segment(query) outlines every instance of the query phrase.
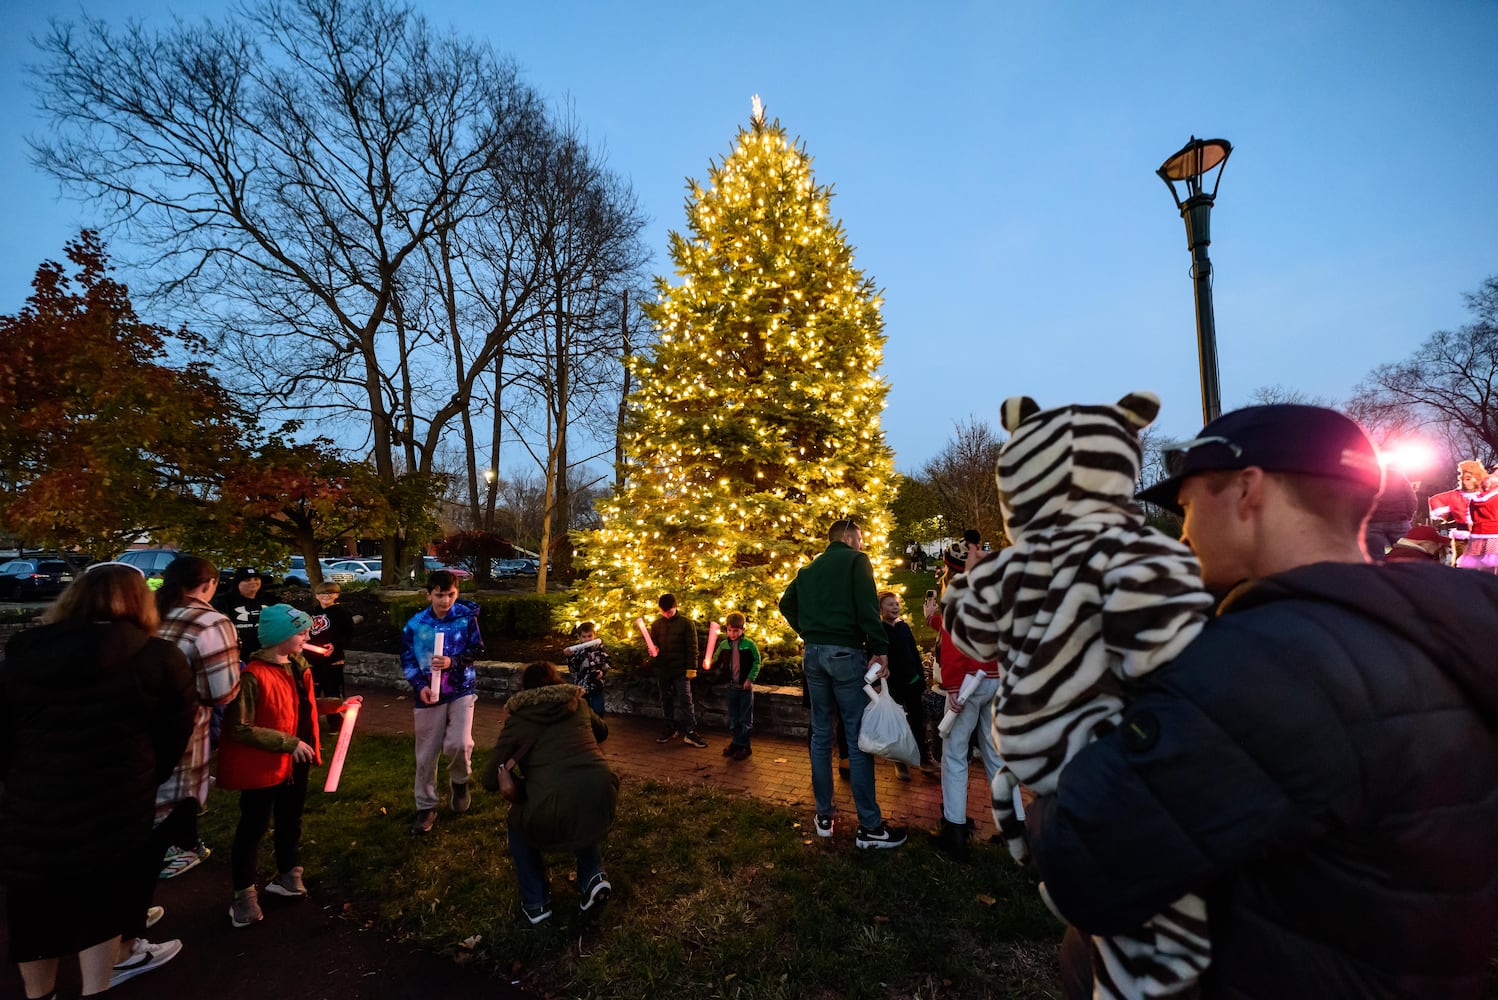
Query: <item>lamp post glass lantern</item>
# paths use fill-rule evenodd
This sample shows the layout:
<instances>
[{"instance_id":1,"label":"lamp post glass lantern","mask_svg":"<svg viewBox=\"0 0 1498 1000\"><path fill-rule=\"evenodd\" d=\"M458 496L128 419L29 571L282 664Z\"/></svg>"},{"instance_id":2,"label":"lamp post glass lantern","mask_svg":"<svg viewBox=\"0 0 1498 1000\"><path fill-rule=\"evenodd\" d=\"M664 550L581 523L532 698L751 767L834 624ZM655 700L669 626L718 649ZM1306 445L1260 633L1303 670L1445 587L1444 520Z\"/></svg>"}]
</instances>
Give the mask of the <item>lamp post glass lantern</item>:
<instances>
[{"instance_id":1,"label":"lamp post glass lantern","mask_svg":"<svg viewBox=\"0 0 1498 1000\"><path fill-rule=\"evenodd\" d=\"M1192 273L1195 298L1204 425L1220 415L1221 408L1211 281L1211 266L1207 251L1210 241L1210 213L1225 164L1232 151L1230 143L1222 139L1198 139L1193 136L1184 147L1168 158L1157 171L1157 175L1165 182L1186 225L1189 249L1192 255ZM1205 189L1205 180L1215 171L1210 192Z\"/></svg>"}]
</instances>

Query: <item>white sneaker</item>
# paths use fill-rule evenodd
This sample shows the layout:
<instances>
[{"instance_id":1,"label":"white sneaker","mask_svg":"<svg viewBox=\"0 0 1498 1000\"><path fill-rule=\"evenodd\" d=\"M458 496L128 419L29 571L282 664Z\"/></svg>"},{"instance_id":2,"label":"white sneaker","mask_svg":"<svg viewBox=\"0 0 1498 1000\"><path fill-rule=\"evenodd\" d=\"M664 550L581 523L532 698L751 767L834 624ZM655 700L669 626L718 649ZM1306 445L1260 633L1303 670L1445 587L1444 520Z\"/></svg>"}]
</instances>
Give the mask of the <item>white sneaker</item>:
<instances>
[{"instance_id":1,"label":"white sneaker","mask_svg":"<svg viewBox=\"0 0 1498 1000\"><path fill-rule=\"evenodd\" d=\"M137 938L133 943L131 956L113 967L109 987L113 988L143 973L156 969L173 959L182 949L182 942L176 939L154 944L142 938Z\"/></svg>"}]
</instances>

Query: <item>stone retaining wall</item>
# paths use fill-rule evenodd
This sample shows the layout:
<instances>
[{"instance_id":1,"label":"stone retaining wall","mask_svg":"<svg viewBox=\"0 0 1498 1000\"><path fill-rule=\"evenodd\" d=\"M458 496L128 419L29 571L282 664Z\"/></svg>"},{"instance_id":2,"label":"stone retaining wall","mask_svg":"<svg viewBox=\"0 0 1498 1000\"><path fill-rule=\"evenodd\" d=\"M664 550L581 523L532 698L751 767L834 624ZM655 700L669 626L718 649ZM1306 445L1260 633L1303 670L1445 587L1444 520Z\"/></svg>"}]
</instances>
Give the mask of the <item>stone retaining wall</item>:
<instances>
[{"instance_id":1,"label":"stone retaining wall","mask_svg":"<svg viewBox=\"0 0 1498 1000\"><path fill-rule=\"evenodd\" d=\"M755 685L754 729L804 739L809 731L809 714L802 702L801 689L793 686ZM608 676L605 701L608 713L660 719L662 715L656 681L649 676ZM397 654L349 650L346 654L345 678L350 682L394 689L409 694L410 688L402 673ZM520 676L525 664L494 661L479 661L476 665L479 697L503 702L519 688ZM693 684L694 703L699 728L727 730L727 714L722 683L703 683L699 680Z\"/></svg>"}]
</instances>

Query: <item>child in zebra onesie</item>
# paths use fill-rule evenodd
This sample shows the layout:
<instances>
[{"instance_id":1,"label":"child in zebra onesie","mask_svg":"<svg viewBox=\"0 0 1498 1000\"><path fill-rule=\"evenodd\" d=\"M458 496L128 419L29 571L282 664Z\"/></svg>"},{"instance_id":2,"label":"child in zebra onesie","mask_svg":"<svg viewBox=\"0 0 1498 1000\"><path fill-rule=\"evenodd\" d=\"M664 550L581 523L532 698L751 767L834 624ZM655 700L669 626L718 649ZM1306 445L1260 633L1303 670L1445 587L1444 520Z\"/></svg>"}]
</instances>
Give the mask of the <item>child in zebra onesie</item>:
<instances>
[{"instance_id":1,"label":"child in zebra onesie","mask_svg":"<svg viewBox=\"0 0 1498 1000\"><path fill-rule=\"evenodd\" d=\"M1116 724L1134 681L1174 658L1201 630L1212 602L1201 583L1199 566L1188 547L1148 527L1132 497L1142 462L1138 433L1158 415L1159 397L1140 391L1112 405L1073 405L1042 411L1029 397L1013 397L1002 405L1002 423L1011 436L999 453L997 475L1001 508L1011 545L956 578L945 597L944 621L957 645L979 660L998 660L1005 674L995 704L994 731L1006 766L993 781L993 816L1016 860L1027 857L1022 826L1013 804L1017 785L1052 794L1063 766L1080 749ZM1190 988L1210 961L1204 900L1193 895L1184 897L1132 934L1091 939L1096 997L1168 996Z\"/></svg>"}]
</instances>

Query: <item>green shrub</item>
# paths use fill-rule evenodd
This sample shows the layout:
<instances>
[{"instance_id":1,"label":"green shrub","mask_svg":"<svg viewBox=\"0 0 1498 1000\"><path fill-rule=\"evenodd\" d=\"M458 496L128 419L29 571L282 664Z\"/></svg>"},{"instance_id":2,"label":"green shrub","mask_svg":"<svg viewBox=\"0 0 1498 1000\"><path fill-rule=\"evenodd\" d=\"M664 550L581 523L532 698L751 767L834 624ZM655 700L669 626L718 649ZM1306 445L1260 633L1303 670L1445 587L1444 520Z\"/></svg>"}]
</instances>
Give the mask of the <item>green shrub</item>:
<instances>
[{"instance_id":1,"label":"green shrub","mask_svg":"<svg viewBox=\"0 0 1498 1000\"><path fill-rule=\"evenodd\" d=\"M466 594L464 599L478 603L480 610L480 630L487 635L521 638L534 638L548 635L555 631L556 610L572 598L569 593L527 594L481 594ZM391 598L388 606L392 623L401 628L412 617L431 603L424 592Z\"/></svg>"}]
</instances>

